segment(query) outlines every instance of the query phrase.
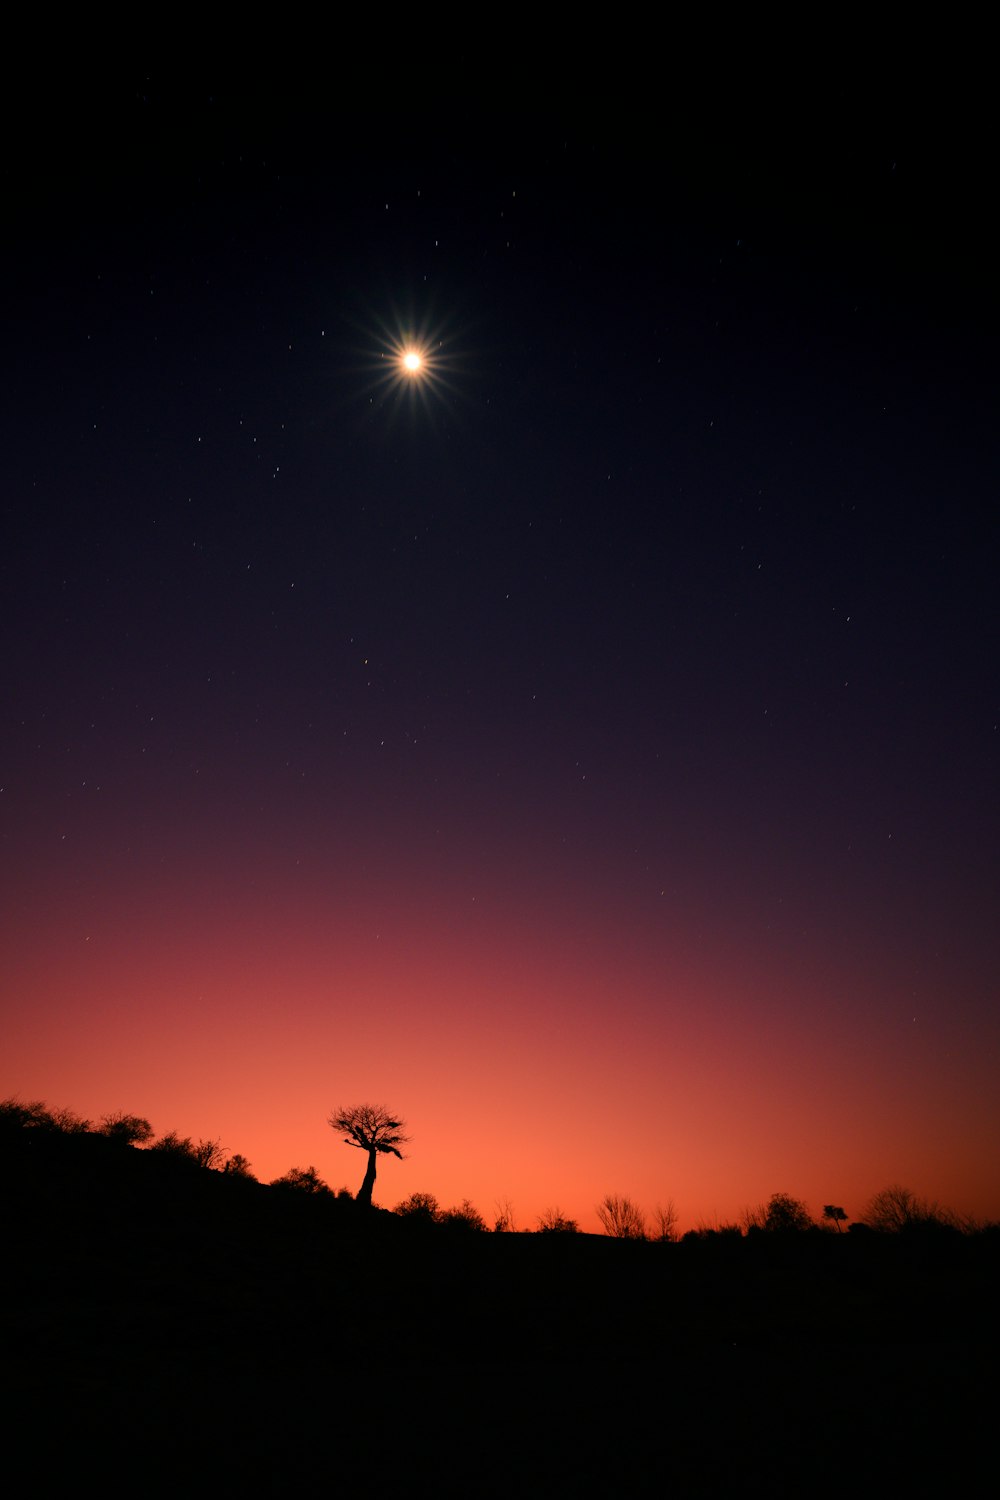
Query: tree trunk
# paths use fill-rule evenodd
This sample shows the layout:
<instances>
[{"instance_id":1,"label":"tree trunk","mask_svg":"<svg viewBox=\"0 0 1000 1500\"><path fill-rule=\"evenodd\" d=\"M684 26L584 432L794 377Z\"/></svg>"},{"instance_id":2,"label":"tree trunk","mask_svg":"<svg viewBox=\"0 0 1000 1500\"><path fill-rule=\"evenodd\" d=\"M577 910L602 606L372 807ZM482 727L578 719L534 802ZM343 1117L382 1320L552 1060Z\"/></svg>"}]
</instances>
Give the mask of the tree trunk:
<instances>
[{"instance_id":1,"label":"tree trunk","mask_svg":"<svg viewBox=\"0 0 1000 1500\"><path fill-rule=\"evenodd\" d=\"M373 1147L369 1151L368 1164L364 1179L355 1201L359 1205L366 1208L371 1206L373 1190L376 1178L376 1151Z\"/></svg>"}]
</instances>

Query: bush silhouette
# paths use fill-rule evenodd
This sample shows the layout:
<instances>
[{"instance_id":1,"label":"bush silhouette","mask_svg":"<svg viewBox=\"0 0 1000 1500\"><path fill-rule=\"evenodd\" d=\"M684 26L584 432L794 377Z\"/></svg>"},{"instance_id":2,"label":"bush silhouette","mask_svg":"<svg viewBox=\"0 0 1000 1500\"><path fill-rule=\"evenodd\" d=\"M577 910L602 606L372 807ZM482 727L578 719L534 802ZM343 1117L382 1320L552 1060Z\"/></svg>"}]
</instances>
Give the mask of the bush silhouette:
<instances>
[{"instance_id":1,"label":"bush silhouette","mask_svg":"<svg viewBox=\"0 0 1000 1500\"><path fill-rule=\"evenodd\" d=\"M148 1119L118 1111L102 1117L98 1133L125 1145L136 1146L144 1146L151 1142L155 1134Z\"/></svg>"},{"instance_id":2,"label":"bush silhouette","mask_svg":"<svg viewBox=\"0 0 1000 1500\"><path fill-rule=\"evenodd\" d=\"M657 1205L653 1212L654 1230L653 1238L659 1241L669 1243L676 1243L679 1237L677 1228L678 1220L678 1214L673 1200L669 1198L664 1206Z\"/></svg>"},{"instance_id":3,"label":"bush silhouette","mask_svg":"<svg viewBox=\"0 0 1000 1500\"><path fill-rule=\"evenodd\" d=\"M431 1193L416 1192L395 1206L394 1213L415 1222L435 1223L439 1220L441 1213L436 1197Z\"/></svg>"},{"instance_id":4,"label":"bush silhouette","mask_svg":"<svg viewBox=\"0 0 1000 1500\"><path fill-rule=\"evenodd\" d=\"M485 1221L469 1200L465 1199L460 1205L444 1211L440 1216L441 1224L456 1230L467 1230L479 1232L485 1232L487 1228Z\"/></svg>"},{"instance_id":5,"label":"bush silhouette","mask_svg":"<svg viewBox=\"0 0 1000 1500\"><path fill-rule=\"evenodd\" d=\"M538 1217L537 1224L539 1233L551 1234L556 1233L579 1233L579 1226L576 1220L563 1215L557 1206L546 1210Z\"/></svg>"},{"instance_id":6,"label":"bush silhouette","mask_svg":"<svg viewBox=\"0 0 1000 1500\"><path fill-rule=\"evenodd\" d=\"M596 1214L606 1234L612 1237L628 1239L646 1239L645 1218L640 1208L628 1197L608 1194L597 1207Z\"/></svg>"},{"instance_id":7,"label":"bush silhouette","mask_svg":"<svg viewBox=\"0 0 1000 1500\"><path fill-rule=\"evenodd\" d=\"M224 1160L224 1150L220 1141L200 1139L196 1144L190 1137L180 1137L176 1131L171 1131L156 1141L148 1148L150 1152L176 1163L217 1170L222 1168Z\"/></svg>"},{"instance_id":8,"label":"bush silhouette","mask_svg":"<svg viewBox=\"0 0 1000 1500\"><path fill-rule=\"evenodd\" d=\"M257 1180L252 1170L250 1162L243 1155L236 1153L227 1159L222 1169L225 1174L255 1181Z\"/></svg>"},{"instance_id":9,"label":"bush silhouette","mask_svg":"<svg viewBox=\"0 0 1000 1500\"><path fill-rule=\"evenodd\" d=\"M917 1198L909 1189L896 1185L891 1185L873 1196L862 1215L862 1222L869 1228L882 1233L904 1233L946 1231L957 1231L960 1226L954 1214L936 1203Z\"/></svg>"},{"instance_id":10,"label":"bush silhouette","mask_svg":"<svg viewBox=\"0 0 1000 1500\"><path fill-rule=\"evenodd\" d=\"M26 1131L51 1132L57 1129L54 1118L42 1101L24 1103L12 1097L0 1102L0 1132L6 1135L14 1136Z\"/></svg>"},{"instance_id":11,"label":"bush silhouette","mask_svg":"<svg viewBox=\"0 0 1000 1500\"><path fill-rule=\"evenodd\" d=\"M333 1196L332 1191L312 1165L304 1169L293 1167L269 1184L272 1188L317 1196Z\"/></svg>"},{"instance_id":12,"label":"bush silhouette","mask_svg":"<svg viewBox=\"0 0 1000 1500\"><path fill-rule=\"evenodd\" d=\"M744 1210L743 1226L747 1233L759 1231L784 1234L802 1232L815 1226L804 1203L786 1194L776 1192L765 1205Z\"/></svg>"}]
</instances>

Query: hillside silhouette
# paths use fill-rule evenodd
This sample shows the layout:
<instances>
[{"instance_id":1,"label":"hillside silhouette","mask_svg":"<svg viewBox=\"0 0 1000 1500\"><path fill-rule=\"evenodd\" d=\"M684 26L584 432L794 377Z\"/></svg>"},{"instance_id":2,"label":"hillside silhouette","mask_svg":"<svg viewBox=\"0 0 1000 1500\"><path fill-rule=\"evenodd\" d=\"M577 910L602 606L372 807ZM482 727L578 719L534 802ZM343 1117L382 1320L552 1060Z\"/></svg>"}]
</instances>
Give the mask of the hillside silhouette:
<instances>
[{"instance_id":1,"label":"hillside silhouette","mask_svg":"<svg viewBox=\"0 0 1000 1500\"><path fill-rule=\"evenodd\" d=\"M599 1389L614 1375L609 1411L645 1371L636 1409L685 1414L672 1469L683 1474L705 1465L724 1479L732 1462L764 1445L778 1400L788 1452L804 1463L817 1444L887 1433L900 1443L961 1396L967 1417L986 1400L978 1373L996 1345L998 1232L886 1234L700 1232L674 1243L573 1233L486 1233L463 1212L361 1210L348 1193L332 1194L311 1169L296 1169L270 1186L175 1137L164 1150L133 1145L127 1128L100 1132L7 1112L0 1135L4 1212L4 1403L16 1426L52 1412L91 1435L114 1414L128 1426L129 1443L162 1443L165 1425L184 1449L215 1452L221 1420L275 1419L340 1409L352 1382L367 1390L368 1370L387 1372L401 1391L422 1371L405 1423L459 1370L477 1383L537 1382L546 1368L577 1389L581 1370L593 1371ZM363 1411L347 1396L342 1439L349 1441L348 1410L376 1442L378 1403ZM311 1478L323 1464L311 1444L282 1470ZM251 1448L276 1463L276 1434L270 1425L252 1434ZM630 1464L654 1442L651 1428L634 1436Z\"/></svg>"}]
</instances>

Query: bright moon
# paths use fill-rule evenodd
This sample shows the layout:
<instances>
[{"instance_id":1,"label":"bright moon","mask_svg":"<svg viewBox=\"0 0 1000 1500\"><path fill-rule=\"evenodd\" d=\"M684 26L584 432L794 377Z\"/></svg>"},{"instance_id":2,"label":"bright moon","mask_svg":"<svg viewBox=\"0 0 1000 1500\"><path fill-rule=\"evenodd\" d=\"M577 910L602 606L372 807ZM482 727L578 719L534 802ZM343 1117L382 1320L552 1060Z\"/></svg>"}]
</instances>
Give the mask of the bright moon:
<instances>
[{"instance_id":1,"label":"bright moon","mask_svg":"<svg viewBox=\"0 0 1000 1500\"><path fill-rule=\"evenodd\" d=\"M415 373L420 370L423 362L421 356L417 353L413 351L408 351L403 358L403 365L407 372L411 373Z\"/></svg>"}]
</instances>

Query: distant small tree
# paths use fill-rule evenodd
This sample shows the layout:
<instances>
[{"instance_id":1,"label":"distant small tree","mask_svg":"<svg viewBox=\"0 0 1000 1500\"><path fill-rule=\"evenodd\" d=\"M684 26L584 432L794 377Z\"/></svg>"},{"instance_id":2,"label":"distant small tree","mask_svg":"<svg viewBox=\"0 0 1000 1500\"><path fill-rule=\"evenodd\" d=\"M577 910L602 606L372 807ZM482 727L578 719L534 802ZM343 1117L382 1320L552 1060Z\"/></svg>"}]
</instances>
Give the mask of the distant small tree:
<instances>
[{"instance_id":1,"label":"distant small tree","mask_svg":"<svg viewBox=\"0 0 1000 1500\"><path fill-rule=\"evenodd\" d=\"M441 1224L457 1230L470 1230L480 1232L486 1232L487 1226L482 1216L469 1200L465 1199L457 1206L444 1211L440 1216Z\"/></svg>"},{"instance_id":2,"label":"distant small tree","mask_svg":"<svg viewBox=\"0 0 1000 1500\"><path fill-rule=\"evenodd\" d=\"M251 1165L246 1157L238 1153L229 1157L225 1162L222 1170L226 1175L235 1176L253 1181L257 1180L252 1170Z\"/></svg>"},{"instance_id":3,"label":"distant small tree","mask_svg":"<svg viewBox=\"0 0 1000 1500\"><path fill-rule=\"evenodd\" d=\"M509 1198L495 1200L496 1214L494 1224L494 1233L511 1233L516 1232L516 1222L513 1207Z\"/></svg>"},{"instance_id":4,"label":"distant small tree","mask_svg":"<svg viewBox=\"0 0 1000 1500\"><path fill-rule=\"evenodd\" d=\"M118 1111L102 1117L98 1132L122 1144L136 1147L148 1145L154 1136L154 1131L149 1121L145 1118Z\"/></svg>"},{"instance_id":5,"label":"distant small tree","mask_svg":"<svg viewBox=\"0 0 1000 1500\"><path fill-rule=\"evenodd\" d=\"M366 1173L355 1200L361 1207L370 1207L376 1176L377 1155L391 1153L402 1159L402 1154L398 1147L408 1141L403 1121L392 1117L383 1106L360 1105L335 1111L328 1121L335 1130L342 1132L345 1143L366 1152L368 1159Z\"/></svg>"},{"instance_id":6,"label":"distant small tree","mask_svg":"<svg viewBox=\"0 0 1000 1500\"><path fill-rule=\"evenodd\" d=\"M767 1205L764 1226L765 1230L772 1233L800 1232L813 1227L813 1221L805 1204L786 1194L773 1194Z\"/></svg>"},{"instance_id":7,"label":"distant small tree","mask_svg":"<svg viewBox=\"0 0 1000 1500\"><path fill-rule=\"evenodd\" d=\"M220 1141L199 1139L196 1143L189 1137L180 1137L176 1131L171 1131L152 1144L149 1148L152 1152L179 1162L185 1162L207 1169L220 1170L224 1163L225 1151Z\"/></svg>"},{"instance_id":8,"label":"distant small tree","mask_svg":"<svg viewBox=\"0 0 1000 1500\"><path fill-rule=\"evenodd\" d=\"M878 1193L871 1199L862 1216L862 1221L871 1229L885 1233L956 1229L960 1227L955 1215L935 1202L919 1199L910 1190L898 1185L893 1185Z\"/></svg>"},{"instance_id":9,"label":"distant small tree","mask_svg":"<svg viewBox=\"0 0 1000 1500\"><path fill-rule=\"evenodd\" d=\"M193 1155L198 1164L204 1168L212 1170L222 1170L225 1162L225 1150L220 1140L206 1140L200 1139L193 1148Z\"/></svg>"},{"instance_id":10,"label":"distant small tree","mask_svg":"<svg viewBox=\"0 0 1000 1500\"><path fill-rule=\"evenodd\" d=\"M149 1149L158 1156L162 1156L172 1160L181 1161L193 1164L197 1162L197 1148L190 1137L180 1137L176 1131L170 1131L152 1143Z\"/></svg>"},{"instance_id":11,"label":"distant small tree","mask_svg":"<svg viewBox=\"0 0 1000 1500\"><path fill-rule=\"evenodd\" d=\"M579 1226L576 1220L563 1215L558 1207L547 1209L537 1218L538 1233L579 1233Z\"/></svg>"},{"instance_id":12,"label":"distant small tree","mask_svg":"<svg viewBox=\"0 0 1000 1500\"><path fill-rule=\"evenodd\" d=\"M52 1132L56 1128L53 1116L42 1101L22 1102L16 1098L11 1097L0 1102L0 1130L5 1134L14 1134L24 1131Z\"/></svg>"},{"instance_id":13,"label":"distant small tree","mask_svg":"<svg viewBox=\"0 0 1000 1500\"><path fill-rule=\"evenodd\" d=\"M653 1213L653 1221L654 1227L653 1238L662 1242L675 1243L678 1238L678 1214L673 1200L669 1198L665 1206L657 1205Z\"/></svg>"},{"instance_id":14,"label":"distant small tree","mask_svg":"<svg viewBox=\"0 0 1000 1500\"><path fill-rule=\"evenodd\" d=\"M315 1196L333 1196L331 1190L312 1165L304 1169L293 1167L280 1177L272 1180L269 1186L282 1190L289 1190Z\"/></svg>"},{"instance_id":15,"label":"distant small tree","mask_svg":"<svg viewBox=\"0 0 1000 1500\"><path fill-rule=\"evenodd\" d=\"M598 1218L606 1234L612 1237L630 1239L646 1239L645 1218L640 1208L627 1196L607 1195L596 1208Z\"/></svg>"},{"instance_id":16,"label":"distant small tree","mask_svg":"<svg viewBox=\"0 0 1000 1500\"><path fill-rule=\"evenodd\" d=\"M841 1224L846 1222L848 1217L845 1210L841 1206L827 1204L823 1208L822 1215L824 1220L831 1222L835 1225L838 1233L842 1233Z\"/></svg>"},{"instance_id":17,"label":"distant small tree","mask_svg":"<svg viewBox=\"0 0 1000 1500\"><path fill-rule=\"evenodd\" d=\"M862 1221L871 1228L883 1232L896 1232L908 1226L918 1215L918 1202L911 1191L898 1185L893 1185L873 1195L862 1215Z\"/></svg>"},{"instance_id":18,"label":"distant small tree","mask_svg":"<svg viewBox=\"0 0 1000 1500\"><path fill-rule=\"evenodd\" d=\"M440 1208L435 1195L428 1193L416 1192L395 1206L394 1213L400 1216L417 1222L436 1223L440 1217Z\"/></svg>"},{"instance_id":19,"label":"distant small tree","mask_svg":"<svg viewBox=\"0 0 1000 1500\"><path fill-rule=\"evenodd\" d=\"M748 1233L759 1231L774 1233L801 1232L814 1226L805 1204L785 1194L779 1193L773 1195L766 1205L745 1209L741 1217L744 1231Z\"/></svg>"},{"instance_id":20,"label":"distant small tree","mask_svg":"<svg viewBox=\"0 0 1000 1500\"><path fill-rule=\"evenodd\" d=\"M41 1101L22 1102L14 1096L0 1102L0 1134L14 1134L25 1131L52 1134L81 1134L91 1132L91 1123L71 1110L64 1108L51 1110Z\"/></svg>"},{"instance_id":21,"label":"distant small tree","mask_svg":"<svg viewBox=\"0 0 1000 1500\"><path fill-rule=\"evenodd\" d=\"M61 1133L74 1135L90 1133L92 1128L90 1120L80 1116L73 1110L66 1108L59 1108L51 1112L51 1118L55 1129Z\"/></svg>"}]
</instances>

